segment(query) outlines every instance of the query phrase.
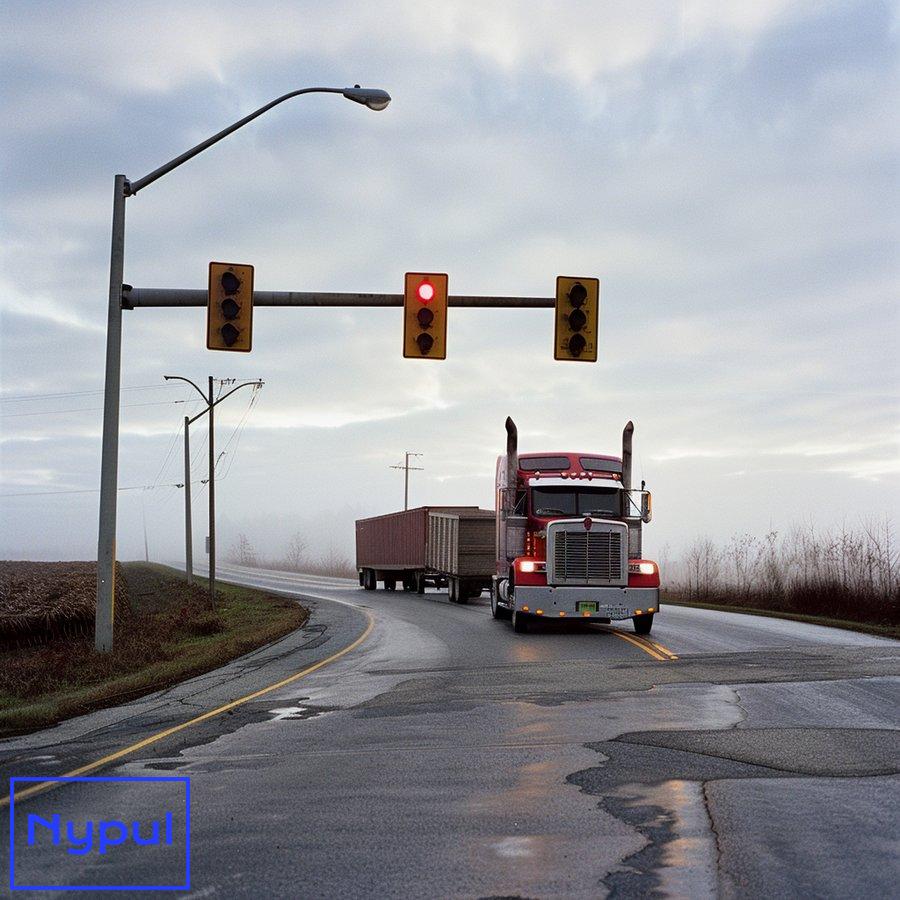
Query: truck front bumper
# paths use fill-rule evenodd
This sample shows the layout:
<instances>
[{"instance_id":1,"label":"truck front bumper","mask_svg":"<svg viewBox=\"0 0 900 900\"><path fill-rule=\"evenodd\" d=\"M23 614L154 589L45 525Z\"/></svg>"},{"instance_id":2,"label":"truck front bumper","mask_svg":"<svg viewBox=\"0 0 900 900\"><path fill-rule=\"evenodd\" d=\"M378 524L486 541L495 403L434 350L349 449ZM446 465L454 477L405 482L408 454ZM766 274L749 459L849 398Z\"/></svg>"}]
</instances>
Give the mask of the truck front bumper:
<instances>
[{"instance_id":1,"label":"truck front bumper","mask_svg":"<svg viewBox=\"0 0 900 900\"><path fill-rule=\"evenodd\" d=\"M635 616L659 611L659 588L595 587L562 587L517 585L515 589L513 609L535 615L539 609L543 615L551 618L560 617L561 613L568 617L577 617L592 620L624 620ZM589 604L596 604L595 608Z\"/></svg>"}]
</instances>

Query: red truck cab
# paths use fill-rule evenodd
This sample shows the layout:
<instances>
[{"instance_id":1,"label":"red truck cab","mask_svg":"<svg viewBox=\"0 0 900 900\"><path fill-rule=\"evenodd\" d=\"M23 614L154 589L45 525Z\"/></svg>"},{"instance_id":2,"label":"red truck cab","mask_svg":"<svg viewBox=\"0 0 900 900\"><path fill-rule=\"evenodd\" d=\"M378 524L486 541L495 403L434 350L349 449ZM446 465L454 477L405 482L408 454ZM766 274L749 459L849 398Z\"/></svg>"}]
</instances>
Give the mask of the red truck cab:
<instances>
[{"instance_id":1,"label":"red truck cab","mask_svg":"<svg viewBox=\"0 0 900 900\"><path fill-rule=\"evenodd\" d=\"M659 606L659 571L656 563L641 556L641 527L651 518L651 499L648 491L631 489L631 438L634 426L629 422L623 435L623 455L619 457L590 453L563 452L518 454L516 425L507 419L507 454L498 458L496 473L496 572L491 588L492 612L496 618L511 618L515 631L524 631L532 617L572 617L605 622L633 619L635 632L648 635Z\"/></svg>"}]
</instances>

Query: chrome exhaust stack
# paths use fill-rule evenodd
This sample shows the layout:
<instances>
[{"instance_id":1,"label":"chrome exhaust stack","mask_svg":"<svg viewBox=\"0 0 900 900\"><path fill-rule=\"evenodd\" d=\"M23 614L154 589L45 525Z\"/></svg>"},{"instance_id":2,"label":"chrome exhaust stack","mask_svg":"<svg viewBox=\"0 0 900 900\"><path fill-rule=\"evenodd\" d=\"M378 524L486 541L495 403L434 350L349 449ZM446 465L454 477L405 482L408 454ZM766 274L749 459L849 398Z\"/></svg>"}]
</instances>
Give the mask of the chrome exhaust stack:
<instances>
[{"instance_id":1,"label":"chrome exhaust stack","mask_svg":"<svg viewBox=\"0 0 900 900\"><path fill-rule=\"evenodd\" d=\"M642 555L642 522L639 514L635 517L631 499L632 481L632 446L634 426L632 421L628 421L623 431L622 440L622 475L624 515L628 525L629 545L629 559L639 559Z\"/></svg>"},{"instance_id":2,"label":"chrome exhaust stack","mask_svg":"<svg viewBox=\"0 0 900 900\"><path fill-rule=\"evenodd\" d=\"M515 505L515 491L518 467L518 455L517 451L518 439L517 427L511 417L507 417L505 424L507 435L506 464L506 488L503 494L503 510L506 518L513 514Z\"/></svg>"},{"instance_id":3,"label":"chrome exhaust stack","mask_svg":"<svg viewBox=\"0 0 900 900\"><path fill-rule=\"evenodd\" d=\"M505 478L506 484L502 492L501 505L500 556L510 563L516 558L524 554L526 525L528 521L524 515L516 515L516 494L518 470L518 435L517 428L512 418L508 417L505 424L507 435L506 468Z\"/></svg>"},{"instance_id":4,"label":"chrome exhaust stack","mask_svg":"<svg viewBox=\"0 0 900 900\"><path fill-rule=\"evenodd\" d=\"M628 421L623 431L622 442L622 480L624 491L631 491L632 465L632 443L634 426L632 421Z\"/></svg>"}]
</instances>

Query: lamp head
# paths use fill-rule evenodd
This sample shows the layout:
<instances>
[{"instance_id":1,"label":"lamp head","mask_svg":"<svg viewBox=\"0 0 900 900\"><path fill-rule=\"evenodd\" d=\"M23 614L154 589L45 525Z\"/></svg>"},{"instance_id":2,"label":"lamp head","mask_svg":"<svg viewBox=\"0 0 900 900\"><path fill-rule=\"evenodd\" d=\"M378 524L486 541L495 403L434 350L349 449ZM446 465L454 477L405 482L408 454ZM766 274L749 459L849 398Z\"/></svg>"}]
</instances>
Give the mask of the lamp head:
<instances>
[{"instance_id":1,"label":"lamp head","mask_svg":"<svg viewBox=\"0 0 900 900\"><path fill-rule=\"evenodd\" d=\"M343 96L358 103L365 105L372 110L379 111L385 109L391 101L390 95L385 91L380 89L362 88L358 85L355 85L351 88L347 88L343 90Z\"/></svg>"}]
</instances>

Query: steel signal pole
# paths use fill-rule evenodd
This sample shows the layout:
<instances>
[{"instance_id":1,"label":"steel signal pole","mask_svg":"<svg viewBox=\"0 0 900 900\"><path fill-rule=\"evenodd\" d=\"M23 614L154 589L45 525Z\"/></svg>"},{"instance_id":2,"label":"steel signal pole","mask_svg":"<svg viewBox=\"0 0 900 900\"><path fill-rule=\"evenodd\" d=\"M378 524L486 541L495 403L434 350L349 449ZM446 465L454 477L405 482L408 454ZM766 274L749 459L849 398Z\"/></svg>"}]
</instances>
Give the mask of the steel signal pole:
<instances>
[{"instance_id":1,"label":"steel signal pole","mask_svg":"<svg viewBox=\"0 0 900 900\"><path fill-rule=\"evenodd\" d=\"M311 87L294 90L275 99L136 181L131 181L121 174L115 176L111 248L108 316L100 486L97 586L95 610L95 649L100 652L110 652L113 646L118 457L122 319L124 283L125 200L285 100L309 93L336 93L376 111L385 109L392 98L383 90L355 87L345 88Z\"/></svg>"}]
</instances>

